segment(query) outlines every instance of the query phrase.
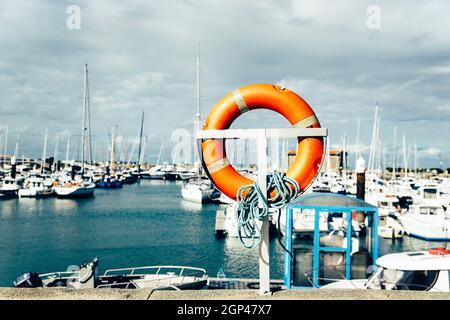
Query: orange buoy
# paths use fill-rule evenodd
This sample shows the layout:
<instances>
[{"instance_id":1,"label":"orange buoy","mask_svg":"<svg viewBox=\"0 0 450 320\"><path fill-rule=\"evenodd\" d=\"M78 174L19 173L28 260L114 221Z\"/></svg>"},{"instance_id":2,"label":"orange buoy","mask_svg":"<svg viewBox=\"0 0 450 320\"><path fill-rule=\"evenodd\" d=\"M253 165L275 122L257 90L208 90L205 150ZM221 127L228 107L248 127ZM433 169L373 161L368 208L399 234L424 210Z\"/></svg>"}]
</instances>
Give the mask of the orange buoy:
<instances>
[{"instance_id":1,"label":"orange buoy","mask_svg":"<svg viewBox=\"0 0 450 320\"><path fill-rule=\"evenodd\" d=\"M248 111L255 109L267 109L272 110L280 114L290 122L295 128L320 128L320 124L314 112L304 99L295 93L278 85L266 84L253 84L238 89L228 94L219 101L210 112L205 122L203 130L221 130L228 129L236 118ZM217 188L230 198L236 199L236 193L241 187L253 184L254 181L243 176L234 169L227 158L225 148L224 140L207 139L202 141L202 160L208 176ZM306 189L317 175L324 155L324 137L303 137L298 139L297 154L295 159L286 172L286 176L297 181L302 190Z\"/></svg>"},{"instance_id":2,"label":"orange buoy","mask_svg":"<svg viewBox=\"0 0 450 320\"><path fill-rule=\"evenodd\" d=\"M445 247L436 247L438 248L433 248L428 250L428 254L429 253L433 255L446 255L450 254L450 249L446 249Z\"/></svg>"}]
</instances>

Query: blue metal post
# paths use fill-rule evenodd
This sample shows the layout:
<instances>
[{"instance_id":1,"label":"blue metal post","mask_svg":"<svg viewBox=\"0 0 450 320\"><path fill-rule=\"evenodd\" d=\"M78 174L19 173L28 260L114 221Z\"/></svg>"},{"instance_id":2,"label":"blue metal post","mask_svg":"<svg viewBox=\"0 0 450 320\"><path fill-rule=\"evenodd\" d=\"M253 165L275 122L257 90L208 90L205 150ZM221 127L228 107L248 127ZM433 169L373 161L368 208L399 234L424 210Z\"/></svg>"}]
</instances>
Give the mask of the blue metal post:
<instances>
[{"instance_id":1,"label":"blue metal post","mask_svg":"<svg viewBox=\"0 0 450 320\"><path fill-rule=\"evenodd\" d=\"M373 230L372 234L373 242L373 250L372 255L373 259L374 271L376 271L377 270L376 261L378 258L378 253L379 255L378 249L379 251L378 236L378 207L373 213Z\"/></svg>"},{"instance_id":2,"label":"blue metal post","mask_svg":"<svg viewBox=\"0 0 450 320\"><path fill-rule=\"evenodd\" d=\"M316 207L315 211L314 230L314 241L313 262L313 282L314 286L318 287L319 283L318 282L319 277L320 257L320 227L319 229L320 215L319 211Z\"/></svg>"},{"instance_id":3,"label":"blue metal post","mask_svg":"<svg viewBox=\"0 0 450 320\"><path fill-rule=\"evenodd\" d=\"M284 284L287 289L290 289L292 285L292 256L288 252L293 252L292 251L292 235L293 213L293 208L288 206L286 209L286 219L285 224L286 228L285 233L285 245L287 252L285 252L285 261L284 280Z\"/></svg>"},{"instance_id":4,"label":"blue metal post","mask_svg":"<svg viewBox=\"0 0 450 320\"><path fill-rule=\"evenodd\" d=\"M351 279L351 261L352 241L352 211L347 211L346 213L347 217L347 221L346 240L346 261L345 274L347 279Z\"/></svg>"}]
</instances>

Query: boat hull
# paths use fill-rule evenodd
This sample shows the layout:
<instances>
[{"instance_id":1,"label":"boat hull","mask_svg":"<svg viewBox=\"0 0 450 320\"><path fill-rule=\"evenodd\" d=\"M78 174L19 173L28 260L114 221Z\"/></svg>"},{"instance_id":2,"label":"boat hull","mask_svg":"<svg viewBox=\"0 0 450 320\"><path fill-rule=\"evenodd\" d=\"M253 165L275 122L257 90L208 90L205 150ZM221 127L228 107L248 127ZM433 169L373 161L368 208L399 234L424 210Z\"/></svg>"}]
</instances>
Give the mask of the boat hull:
<instances>
[{"instance_id":1,"label":"boat hull","mask_svg":"<svg viewBox=\"0 0 450 320\"><path fill-rule=\"evenodd\" d=\"M92 197L94 194L95 187L91 186L93 187L55 187L54 190L58 198L85 198Z\"/></svg>"}]
</instances>

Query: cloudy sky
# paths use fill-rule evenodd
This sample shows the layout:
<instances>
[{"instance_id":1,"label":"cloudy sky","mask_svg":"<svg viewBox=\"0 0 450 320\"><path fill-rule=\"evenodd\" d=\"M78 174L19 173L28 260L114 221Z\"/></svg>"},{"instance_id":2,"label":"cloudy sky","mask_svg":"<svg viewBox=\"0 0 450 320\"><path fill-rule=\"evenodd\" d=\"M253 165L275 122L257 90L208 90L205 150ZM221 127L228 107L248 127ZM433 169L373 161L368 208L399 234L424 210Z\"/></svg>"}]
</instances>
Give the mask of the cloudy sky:
<instances>
[{"instance_id":1,"label":"cloudy sky","mask_svg":"<svg viewBox=\"0 0 450 320\"><path fill-rule=\"evenodd\" d=\"M117 123L120 135L131 141L137 136L141 110L146 110L145 132L149 140L147 159L156 159L161 138L166 137L169 150L171 133L179 127L192 131L195 111L195 80L196 38L201 42L202 107L204 115L226 92L250 83L279 83L301 94L315 110L323 126L329 128L331 144L339 144L345 132L348 144L355 143L357 119L361 120L361 139L368 145L370 141L375 103L379 103L381 118L381 139L389 165L394 125L398 127L398 143L400 147L404 131L408 147L417 143L421 165L439 166L439 156L445 168L450 166L449 126L450 116L450 4L446 1L360 1L347 1L338 5L333 1L268 1L204 0L164 1L142 0L48 1L2 0L0 6L0 127L8 127L8 151L13 153L17 133L20 134L20 154L35 156L41 155L45 128L49 129L49 149L53 150L56 137L60 137L61 154L65 153L66 135L71 134L74 147L81 131L81 120L83 85L83 63L89 63L93 135L100 154L107 152L98 147L108 141L108 131ZM235 125L240 127L281 126L287 124L279 117L263 111L246 113ZM77 5L81 11L80 28L73 28L72 11L66 13L69 5ZM371 8L371 4L379 8L379 21Z\"/></svg>"}]
</instances>

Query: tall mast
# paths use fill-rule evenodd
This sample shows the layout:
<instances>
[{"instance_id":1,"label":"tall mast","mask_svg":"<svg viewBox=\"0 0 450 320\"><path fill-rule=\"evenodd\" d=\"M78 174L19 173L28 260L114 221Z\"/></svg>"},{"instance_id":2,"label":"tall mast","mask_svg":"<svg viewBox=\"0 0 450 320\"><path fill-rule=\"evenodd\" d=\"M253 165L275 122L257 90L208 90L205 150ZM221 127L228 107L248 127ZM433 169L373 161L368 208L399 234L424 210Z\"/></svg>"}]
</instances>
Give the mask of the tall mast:
<instances>
[{"instance_id":1,"label":"tall mast","mask_svg":"<svg viewBox=\"0 0 450 320\"><path fill-rule=\"evenodd\" d=\"M17 133L16 142L14 155L17 159L19 155L19 153L18 155L19 151L19 145L20 135L21 134Z\"/></svg>"},{"instance_id":2,"label":"tall mast","mask_svg":"<svg viewBox=\"0 0 450 320\"><path fill-rule=\"evenodd\" d=\"M88 67L86 63L85 65L85 90L86 94L85 99L86 112L87 120L87 137L89 144L89 163L93 164L92 163L93 161L92 150L91 129L90 103L90 95L89 86L88 71Z\"/></svg>"},{"instance_id":3,"label":"tall mast","mask_svg":"<svg viewBox=\"0 0 450 320\"><path fill-rule=\"evenodd\" d=\"M415 177L417 177L418 162L417 161L417 144L415 140L414 147L414 167Z\"/></svg>"},{"instance_id":4,"label":"tall mast","mask_svg":"<svg viewBox=\"0 0 450 320\"><path fill-rule=\"evenodd\" d=\"M357 127L356 140L356 144L355 161L355 165L356 167L356 162L359 157L359 153L360 137L360 119L358 119L357 122Z\"/></svg>"},{"instance_id":5,"label":"tall mast","mask_svg":"<svg viewBox=\"0 0 450 320\"><path fill-rule=\"evenodd\" d=\"M55 171L57 170L57 158L58 152L59 140L59 136L57 136L56 139L54 153L53 160Z\"/></svg>"},{"instance_id":6,"label":"tall mast","mask_svg":"<svg viewBox=\"0 0 450 320\"><path fill-rule=\"evenodd\" d=\"M196 140L196 136L197 130L201 130L201 93L200 88L201 84L200 73L200 42L201 41L197 40L197 59L196 63L197 93L197 112L196 116L197 126L196 131L194 131L194 161L195 163ZM201 165L199 165L198 168L198 181L202 180L201 179L202 172Z\"/></svg>"},{"instance_id":7,"label":"tall mast","mask_svg":"<svg viewBox=\"0 0 450 320\"><path fill-rule=\"evenodd\" d=\"M42 156L41 165L41 173L44 173L44 171L46 160L47 146L48 132L48 128L46 128L44 142L43 152Z\"/></svg>"},{"instance_id":8,"label":"tall mast","mask_svg":"<svg viewBox=\"0 0 450 320\"><path fill-rule=\"evenodd\" d=\"M142 115L140 131L139 141L138 156L137 163L138 161L138 174L140 171L141 160L142 142L143 129L144 121L144 111L142 111Z\"/></svg>"},{"instance_id":9,"label":"tall mast","mask_svg":"<svg viewBox=\"0 0 450 320\"><path fill-rule=\"evenodd\" d=\"M376 134L378 118L378 103L376 103L375 109L374 122L373 127L371 144L370 149L369 160L369 164L368 166L369 172L372 170L374 158L375 144L376 138Z\"/></svg>"},{"instance_id":10,"label":"tall mast","mask_svg":"<svg viewBox=\"0 0 450 320\"><path fill-rule=\"evenodd\" d=\"M84 80L83 99L83 110L82 115L83 119L82 124L82 153L81 157L82 167L81 174L83 177L84 173L85 164L86 140L86 130L87 130L86 126L87 100L87 64L85 64Z\"/></svg>"},{"instance_id":11,"label":"tall mast","mask_svg":"<svg viewBox=\"0 0 450 320\"><path fill-rule=\"evenodd\" d=\"M70 134L68 134L67 138L66 153L66 161L69 161L70 145Z\"/></svg>"},{"instance_id":12,"label":"tall mast","mask_svg":"<svg viewBox=\"0 0 450 320\"><path fill-rule=\"evenodd\" d=\"M393 163L392 168L393 176L394 182L396 178L396 171L397 153L397 148L396 144L397 136L397 126L394 127L393 142Z\"/></svg>"},{"instance_id":13,"label":"tall mast","mask_svg":"<svg viewBox=\"0 0 450 320\"><path fill-rule=\"evenodd\" d=\"M161 160L163 150L164 146L164 138L162 138L159 152L156 165L159 165Z\"/></svg>"},{"instance_id":14,"label":"tall mast","mask_svg":"<svg viewBox=\"0 0 450 320\"><path fill-rule=\"evenodd\" d=\"M197 129L201 131L201 99L200 82L201 84L200 77L200 42L201 41L197 40L197 66L196 70L197 74L197 112L196 116L197 120Z\"/></svg>"},{"instance_id":15,"label":"tall mast","mask_svg":"<svg viewBox=\"0 0 450 320\"><path fill-rule=\"evenodd\" d=\"M4 152L3 166L5 166L6 162L7 145L8 137L8 127L6 127L5 132L5 137Z\"/></svg>"},{"instance_id":16,"label":"tall mast","mask_svg":"<svg viewBox=\"0 0 450 320\"><path fill-rule=\"evenodd\" d=\"M407 175L408 166L407 155L406 142L405 131L403 131L403 149L404 167L404 176L406 179Z\"/></svg>"},{"instance_id":17,"label":"tall mast","mask_svg":"<svg viewBox=\"0 0 450 320\"><path fill-rule=\"evenodd\" d=\"M147 146L148 138L146 134L144 140L144 141L142 149L142 152L139 160L141 165L145 163L145 154Z\"/></svg>"}]
</instances>

